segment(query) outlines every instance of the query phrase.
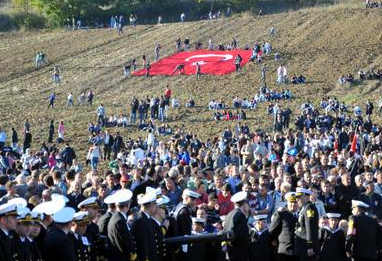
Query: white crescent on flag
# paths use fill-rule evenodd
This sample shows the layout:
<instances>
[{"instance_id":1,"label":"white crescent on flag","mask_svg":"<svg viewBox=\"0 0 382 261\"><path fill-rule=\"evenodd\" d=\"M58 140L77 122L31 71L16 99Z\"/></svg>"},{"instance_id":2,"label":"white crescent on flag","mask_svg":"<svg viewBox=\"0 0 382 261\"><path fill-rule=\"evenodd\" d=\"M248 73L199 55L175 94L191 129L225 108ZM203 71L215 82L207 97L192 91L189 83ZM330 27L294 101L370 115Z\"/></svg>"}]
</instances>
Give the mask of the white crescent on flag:
<instances>
[{"instance_id":1,"label":"white crescent on flag","mask_svg":"<svg viewBox=\"0 0 382 261\"><path fill-rule=\"evenodd\" d=\"M222 61L226 61L229 60L233 58L233 55L229 54L223 54L225 55L217 54L201 54L199 55L194 55L189 57L185 59L185 61L189 61L189 60L198 58L213 57L222 57L224 58L220 60Z\"/></svg>"}]
</instances>

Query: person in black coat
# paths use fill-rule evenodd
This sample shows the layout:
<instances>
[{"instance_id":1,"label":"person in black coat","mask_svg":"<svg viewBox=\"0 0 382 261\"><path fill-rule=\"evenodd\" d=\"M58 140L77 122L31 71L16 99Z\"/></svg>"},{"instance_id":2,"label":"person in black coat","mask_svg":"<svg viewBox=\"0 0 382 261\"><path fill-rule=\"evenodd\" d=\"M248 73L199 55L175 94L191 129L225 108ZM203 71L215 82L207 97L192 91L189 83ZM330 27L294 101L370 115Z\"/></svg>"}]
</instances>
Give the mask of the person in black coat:
<instances>
[{"instance_id":1,"label":"person in black coat","mask_svg":"<svg viewBox=\"0 0 382 261\"><path fill-rule=\"evenodd\" d=\"M51 227L48 231L43 241L42 254L44 261L75 261L74 245L68 234L71 228L71 222L73 218L75 212L74 208L66 207L53 215L53 221L55 222L55 226Z\"/></svg>"},{"instance_id":2,"label":"person in black coat","mask_svg":"<svg viewBox=\"0 0 382 261\"><path fill-rule=\"evenodd\" d=\"M91 260L91 256L90 253L91 249L90 247L91 245L88 239L85 234L86 232L87 226L90 222L89 217L87 212L77 212L74 216L73 220L73 224L71 228L71 232L68 233L69 238L72 240L74 246L75 258L76 261L87 261Z\"/></svg>"},{"instance_id":3,"label":"person in black coat","mask_svg":"<svg viewBox=\"0 0 382 261\"><path fill-rule=\"evenodd\" d=\"M30 131L26 131L24 136L23 151L25 154L26 150L26 149L30 148L32 141L32 133L31 135Z\"/></svg>"},{"instance_id":4,"label":"person in black coat","mask_svg":"<svg viewBox=\"0 0 382 261\"><path fill-rule=\"evenodd\" d=\"M376 219L370 217L365 214L365 211L369 206L363 202L356 200L352 200L352 211L353 215L349 217L348 227L348 231L346 239L345 248L347 256L351 258L355 261L372 260L377 260L377 251L380 247L381 240L382 236L381 229Z\"/></svg>"},{"instance_id":5,"label":"person in black coat","mask_svg":"<svg viewBox=\"0 0 382 261\"><path fill-rule=\"evenodd\" d=\"M73 162L73 159L76 159L76 155L74 149L70 147L68 142L66 142L65 147L62 152L62 157L64 162L69 166L71 166Z\"/></svg>"},{"instance_id":6,"label":"person in black coat","mask_svg":"<svg viewBox=\"0 0 382 261\"><path fill-rule=\"evenodd\" d=\"M273 239L277 239L278 244L276 254L276 260L281 261L294 261L298 259L294 254L294 245L295 227L298 219L298 215L297 213L298 207L295 195L295 192L289 192L283 197L287 200L287 205L286 207L275 212L272 218L271 223L269 227L269 231Z\"/></svg>"},{"instance_id":7,"label":"person in black coat","mask_svg":"<svg viewBox=\"0 0 382 261\"><path fill-rule=\"evenodd\" d=\"M355 186L351 184L351 179L350 174L344 172L341 176L341 184L336 187L335 190L335 200L337 203L337 212L341 214L341 219L347 219L351 213L351 201L352 199L356 199L358 196L359 192Z\"/></svg>"},{"instance_id":8,"label":"person in black coat","mask_svg":"<svg viewBox=\"0 0 382 261\"><path fill-rule=\"evenodd\" d=\"M319 249L320 247L319 260L322 261L343 261L346 259L345 246L345 235L343 231L338 227L339 219L342 214L336 213L327 213L328 220L328 226L322 227L319 233Z\"/></svg>"},{"instance_id":9,"label":"person in black coat","mask_svg":"<svg viewBox=\"0 0 382 261\"><path fill-rule=\"evenodd\" d=\"M0 205L0 260L12 260L13 258L12 241L10 237L11 230L12 231L16 229L17 220L17 216L16 205L12 205L4 204L5 205Z\"/></svg>"},{"instance_id":10,"label":"person in black coat","mask_svg":"<svg viewBox=\"0 0 382 261\"><path fill-rule=\"evenodd\" d=\"M108 260L111 261L135 261L137 258L136 249L136 245L130 228L127 222L127 214L129 210L130 206L130 200L132 196L132 192L130 190L122 189L113 194L113 201L109 201L116 204L116 210L113 214L108 224L108 232L109 252L110 256Z\"/></svg>"},{"instance_id":11,"label":"person in black coat","mask_svg":"<svg viewBox=\"0 0 382 261\"><path fill-rule=\"evenodd\" d=\"M313 193L309 190L304 188L297 188L296 191L297 202L300 208L298 219L296 226L295 235L295 253L299 258L301 260L315 260L317 256L318 252L318 235L319 229L318 225L319 217L317 209L314 204L309 201L309 196Z\"/></svg>"},{"instance_id":12,"label":"person in black coat","mask_svg":"<svg viewBox=\"0 0 382 261\"><path fill-rule=\"evenodd\" d=\"M30 261L32 258L31 248L30 248L28 239L26 237L29 235L30 227L32 224L32 218L31 214L28 213L30 212L25 212L18 216L18 222L16 228L15 233L13 233L12 244L13 242L13 256L14 260L21 261Z\"/></svg>"},{"instance_id":13,"label":"person in black coat","mask_svg":"<svg viewBox=\"0 0 382 261\"><path fill-rule=\"evenodd\" d=\"M228 255L231 261L245 261L249 260L249 241L250 243L249 229L247 223L247 218L249 211L249 206L247 200L247 196L248 196L246 192L241 191L232 196L231 201L235 203L235 208L226 216L224 224L224 231L233 231L233 239L230 243L228 249ZM223 241L223 245L227 244Z\"/></svg>"},{"instance_id":14,"label":"person in black coat","mask_svg":"<svg viewBox=\"0 0 382 261\"><path fill-rule=\"evenodd\" d=\"M188 244L188 250L189 260L207 261L211 260L210 254L211 250L211 243L209 242L195 242ZM207 232L203 230L206 222L206 219L200 218L192 218L192 222L193 222L191 234L194 235L200 235L207 234Z\"/></svg>"},{"instance_id":15,"label":"person in black coat","mask_svg":"<svg viewBox=\"0 0 382 261\"><path fill-rule=\"evenodd\" d=\"M148 179L139 184L133 191L132 206L133 207L135 207L137 204L137 197L139 194L143 194L146 192L146 188L148 187L157 188L159 185L157 174L154 168L155 167L151 167L146 170L146 174L148 178Z\"/></svg>"},{"instance_id":16,"label":"person in black coat","mask_svg":"<svg viewBox=\"0 0 382 261\"><path fill-rule=\"evenodd\" d=\"M53 120L51 120L49 125L48 136L48 143L52 143L53 142L54 128L55 130L54 125L54 124Z\"/></svg>"},{"instance_id":17,"label":"person in black coat","mask_svg":"<svg viewBox=\"0 0 382 261\"><path fill-rule=\"evenodd\" d=\"M40 234L41 230L41 227L40 222L42 222L42 219L43 215L37 212L32 212L33 220L31 227L31 228L28 238L27 236L28 241L28 245L31 253L31 261L42 261L41 249L40 248L37 241L36 242L36 237Z\"/></svg>"},{"instance_id":18,"label":"person in black coat","mask_svg":"<svg viewBox=\"0 0 382 261\"><path fill-rule=\"evenodd\" d=\"M254 217L254 225L250 230L249 261L273 261L273 247L271 243L271 235L268 230L266 225L268 215L258 215Z\"/></svg>"},{"instance_id":19,"label":"person in black coat","mask_svg":"<svg viewBox=\"0 0 382 261\"><path fill-rule=\"evenodd\" d=\"M161 260L156 250L155 239L155 231L154 222L151 218L152 215L155 214L156 208L156 193L146 193L146 194L138 196L138 203L141 207L138 218L134 221L132 231L133 231L133 235L136 241L137 249L137 253L138 261L145 261L149 260L152 261L156 261Z\"/></svg>"},{"instance_id":20,"label":"person in black coat","mask_svg":"<svg viewBox=\"0 0 382 261\"><path fill-rule=\"evenodd\" d=\"M365 192L361 193L358 197L358 199L368 205L369 205L368 212L373 217L378 220L382 219L382 196L374 192L374 182L370 181L365 181L363 185L363 186L366 190Z\"/></svg>"}]
</instances>

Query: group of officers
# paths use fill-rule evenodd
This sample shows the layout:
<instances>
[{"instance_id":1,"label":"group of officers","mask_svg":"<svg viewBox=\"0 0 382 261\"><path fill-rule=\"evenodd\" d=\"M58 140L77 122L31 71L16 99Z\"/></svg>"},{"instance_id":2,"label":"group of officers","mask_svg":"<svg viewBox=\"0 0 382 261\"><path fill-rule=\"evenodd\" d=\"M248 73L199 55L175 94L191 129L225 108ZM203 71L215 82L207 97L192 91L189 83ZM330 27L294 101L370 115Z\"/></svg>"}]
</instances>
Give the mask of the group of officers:
<instances>
[{"instance_id":1,"label":"group of officers","mask_svg":"<svg viewBox=\"0 0 382 261\"><path fill-rule=\"evenodd\" d=\"M257 215L253 217L253 222L248 224L249 213L248 194L243 191L234 194L231 199L235 207L222 221L221 231L228 232L226 237L209 237L206 231L206 218L193 215L196 200L201 195L190 189L183 190L182 200L170 213L168 209L169 198L162 194L160 189L147 187L145 193L138 196L137 201L139 209L132 214L130 207L133 194L129 189L122 189L105 198L104 202L109 208L100 218L96 218L99 210L99 204L96 197L87 198L78 205L79 212L70 207L66 207L67 199L61 195L54 194L51 201L47 201L31 208L23 198L15 198L0 206L0 261L41 261L99 261L103 260L116 261L186 261L190 260L272 261L307 260L336 261L354 260L359 261L378 260L378 254L381 247L382 229L376 220L367 215L368 205L360 201L352 200L352 216L349 217L347 234L338 227L340 213L327 213L328 222L320 227L318 212L314 204L309 201L310 190L298 187L295 192L285 194L286 206L276 211L269 224L267 215ZM205 240L207 234L210 241Z\"/></svg>"}]
</instances>

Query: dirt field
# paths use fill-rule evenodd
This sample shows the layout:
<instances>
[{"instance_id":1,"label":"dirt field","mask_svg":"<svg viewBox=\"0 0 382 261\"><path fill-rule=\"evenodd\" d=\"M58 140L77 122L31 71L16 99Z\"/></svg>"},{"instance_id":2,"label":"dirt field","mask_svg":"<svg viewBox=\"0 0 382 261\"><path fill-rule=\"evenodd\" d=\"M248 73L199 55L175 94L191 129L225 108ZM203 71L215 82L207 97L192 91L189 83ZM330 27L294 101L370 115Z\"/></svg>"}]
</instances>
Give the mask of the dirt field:
<instances>
[{"instance_id":1,"label":"dirt field","mask_svg":"<svg viewBox=\"0 0 382 261\"><path fill-rule=\"evenodd\" d=\"M288 70L288 75L303 74L307 77L308 83L304 85L276 86L276 70L280 63L273 60L273 55L265 60L268 66L268 84L272 89L290 88L295 98L286 104L292 108L298 108L303 101L310 100L318 104L322 95L334 95L352 105L361 103L364 109L364 102L368 97L377 105L380 94L380 83L373 81L367 81L361 85L350 87L341 87L336 84L339 75L350 72L355 76L359 68L366 70L381 67L381 49L382 31L378 28L382 21L380 11L342 5L328 8L319 8L259 17L254 17L247 14L226 19L180 24L165 24L161 26L142 26L125 28L124 35L120 36L113 30L68 31L64 30L0 34L0 41L0 107L1 127L8 131L15 126L21 135L24 120L29 118L34 139L33 147L38 147L40 142L47 139L49 120L54 119L58 128L58 121L63 120L66 126L66 135L83 160L88 147L87 125L96 119L95 110L101 102L105 104L108 115L131 111L129 104L133 94L142 99L148 95L161 95L167 83L172 89L173 95L180 98L182 107L177 115L170 111L171 127L179 126L184 124L186 129L197 133L203 137L218 135L225 126L233 127L237 122L212 122L212 113L205 108L211 99L222 99L231 106L234 96L251 99L259 89L260 65L251 63L244 67L243 71L225 76L205 76L199 80L192 76L154 77L123 77L122 65L133 58L137 58L140 65L140 57L145 53L149 60L153 60L155 43L159 43L164 47L161 52L161 56L175 52L175 40L179 35L183 40L186 35L194 42L201 41L206 48L209 36L216 45L220 43L228 44L231 40L232 36L236 36L240 47L270 41L275 51L279 52ZM95 100L93 107L76 107L67 109L65 106L68 92L72 92L76 99L81 92L90 89L94 90ZM257 110L248 113L248 122L252 130L256 128L269 128L272 123L271 118L265 114L267 104L263 103ZM39 70L34 70L34 56L39 50L44 50L52 64ZM63 83L58 85L52 83L52 68L54 64L61 67ZM131 127L124 129L117 129L126 137L146 136L146 133L139 133L136 128ZM49 94L54 91L59 96L55 110L47 109ZM194 97L197 108L185 109L185 103L188 97ZM277 27L278 35L272 39L267 35L271 26ZM281 102L282 107L287 102Z\"/></svg>"}]
</instances>

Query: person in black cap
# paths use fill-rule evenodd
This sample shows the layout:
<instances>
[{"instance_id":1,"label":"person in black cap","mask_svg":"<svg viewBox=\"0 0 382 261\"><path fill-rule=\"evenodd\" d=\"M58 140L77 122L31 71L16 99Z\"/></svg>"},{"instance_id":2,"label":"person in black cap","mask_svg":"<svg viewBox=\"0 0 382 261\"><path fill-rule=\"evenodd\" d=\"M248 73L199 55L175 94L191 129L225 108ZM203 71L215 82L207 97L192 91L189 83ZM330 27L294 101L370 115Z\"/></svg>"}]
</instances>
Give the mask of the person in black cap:
<instances>
[{"instance_id":1,"label":"person in black cap","mask_svg":"<svg viewBox=\"0 0 382 261\"><path fill-rule=\"evenodd\" d=\"M301 261L315 260L318 252L318 234L319 228L318 223L319 215L317 210L314 204L309 201L309 196L313 194L310 190L303 188L296 188L296 192L297 202L300 208L300 210L295 232L295 253Z\"/></svg>"},{"instance_id":2,"label":"person in black cap","mask_svg":"<svg viewBox=\"0 0 382 261\"><path fill-rule=\"evenodd\" d=\"M352 213L353 215L349 217L348 229L345 246L346 254L349 258L351 258L355 261L366 261L377 260L377 251L382 238L381 228L378 224L377 220L372 218L365 214L365 210L369 208L369 206L363 202L356 200L352 200Z\"/></svg>"},{"instance_id":3,"label":"person in black cap","mask_svg":"<svg viewBox=\"0 0 382 261\"><path fill-rule=\"evenodd\" d=\"M274 216L272 218L271 223L269 227L269 231L273 238L277 239L278 243L276 255L276 260L281 261L295 261L298 259L294 254L294 246L295 228L298 218L297 212L298 208L296 196L296 192L289 192L283 197L286 199L287 203L286 207L275 212Z\"/></svg>"},{"instance_id":4,"label":"person in black cap","mask_svg":"<svg viewBox=\"0 0 382 261\"><path fill-rule=\"evenodd\" d=\"M328 226L325 226L320 229L319 238L320 249L319 258L320 261L334 261L343 260L346 258L345 249L345 235L343 231L338 227L339 221L341 214L337 213L327 213L326 215L328 219Z\"/></svg>"},{"instance_id":5,"label":"person in black cap","mask_svg":"<svg viewBox=\"0 0 382 261\"><path fill-rule=\"evenodd\" d=\"M13 259L12 254L12 242L9 236L10 232L16 229L17 220L17 216L16 205L12 204L2 204L4 205L0 205L0 260L11 260Z\"/></svg>"},{"instance_id":6,"label":"person in black cap","mask_svg":"<svg viewBox=\"0 0 382 261\"><path fill-rule=\"evenodd\" d=\"M224 248L228 246L228 256L231 261L245 261L249 260L249 241L250 243L249 231L247 223L247 217L249 213L249 206L247 200L248 195L245 191L240 191L232 196L231 201L235 204L235 208L226 216L224 223L224 231L233 231L233 239L230 243L222 242L222 247Z\"/></svg>"},{"instance_id":7,"label":"person in black cap","mask_svg":"<svg viewBox=\"0 0 382 261\"><path fill-rule=\"evenodd\" d=\"M137 259L136 248L132 233L131 233L129 225L127 223L127 214L129 210L130 206L130 200L132 196L132 191L125 189L123 189L118 191L112 195L113 197L111 201L116 204L116 210L110 219L108 226L108 239L110 244L108 253L110 253L109 261L134 261Z\"/></svg>"}]
</instances>

